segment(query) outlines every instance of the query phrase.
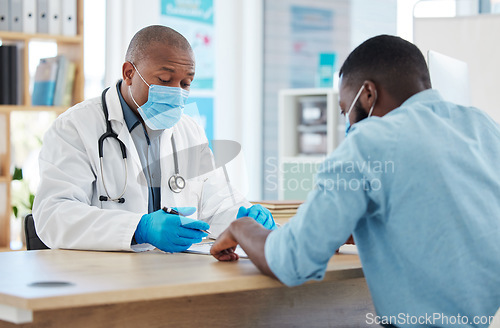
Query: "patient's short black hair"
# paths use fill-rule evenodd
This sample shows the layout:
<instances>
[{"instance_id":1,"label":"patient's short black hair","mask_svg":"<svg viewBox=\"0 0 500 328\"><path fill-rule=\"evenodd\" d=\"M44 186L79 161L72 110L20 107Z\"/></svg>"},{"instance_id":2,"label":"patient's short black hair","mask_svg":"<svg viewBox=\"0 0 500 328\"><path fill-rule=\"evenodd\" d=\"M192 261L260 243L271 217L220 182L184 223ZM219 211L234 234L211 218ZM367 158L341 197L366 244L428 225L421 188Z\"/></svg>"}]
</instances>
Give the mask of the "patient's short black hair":
<instances>
[{"instance_id":1,"label":"patient's short black hair","mask_svg":"<svg viewBox=\"0 0 500 328\"><path fill-rule=\"evenodd\" d=\"M387 35L380 35L369 39L352 51L342 66L339 74L342 78L342 82L354 88L359 88L365 80L370 80L386 89L387 92L396 99L402 102L420 90L431 88L430 76L425 59L420 50L413 44L399 37Z\"/></svg>"}]
</instances>

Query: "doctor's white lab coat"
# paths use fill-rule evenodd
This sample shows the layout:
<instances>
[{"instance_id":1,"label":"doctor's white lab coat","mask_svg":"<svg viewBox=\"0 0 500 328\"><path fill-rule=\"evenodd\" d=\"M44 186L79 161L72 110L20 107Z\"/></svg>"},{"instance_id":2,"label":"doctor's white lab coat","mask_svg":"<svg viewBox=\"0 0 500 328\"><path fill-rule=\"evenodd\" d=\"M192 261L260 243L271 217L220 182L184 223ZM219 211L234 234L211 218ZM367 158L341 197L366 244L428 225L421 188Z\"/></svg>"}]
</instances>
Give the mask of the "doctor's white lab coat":
<instances>
[{"instance_id":1,"label":"doctor's white lab coat","mask_svg":"<svg viewBox=\"0 0 500 328\"><path fill-rule=\"evenodd\" d=\"M99 196L106 195L101 176L98 149L98 139L107 129L100 97L88 100L74 106L57 118L44 137L44 143L39 157L40 181L33 208L33 215L37 232L41 240L50 248L60 248L94 250L138 250L152 249L150 245L131 245L131 241L140 219L148 210L148 186L137 151L124 119L116 86L111 86L106 94L106 101L113 130L126 147L128 168L126 173L118 141L110 137L105 140L103 153L104 177L110 197L117 197L122 191L127 175L127 187L124 196L125 202L121 204L111 201L100 201ZM214 160L203 129L190 117L183 115L181 119L173 128L165 130L160 137L161 195L161 206L175 207L190 206L197 207L197 212L190 217L208 222L214 235L220 234L236 216L239 206L251 206L234 188L230 188L221 169L213 170ZM171 139L173 133L176 144L180 174L186 179L186 187L182 192L175 194L168 188L168 180L174 173Z\"/></svg>"}]
</instances>

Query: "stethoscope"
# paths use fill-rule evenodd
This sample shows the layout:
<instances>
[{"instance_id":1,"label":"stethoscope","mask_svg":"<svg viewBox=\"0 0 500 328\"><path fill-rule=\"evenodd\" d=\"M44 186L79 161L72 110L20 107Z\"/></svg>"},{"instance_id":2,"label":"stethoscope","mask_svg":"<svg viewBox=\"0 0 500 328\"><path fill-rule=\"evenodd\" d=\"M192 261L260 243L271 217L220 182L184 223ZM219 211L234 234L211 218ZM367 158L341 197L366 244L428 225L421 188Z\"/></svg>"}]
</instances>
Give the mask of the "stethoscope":
<instances>
[{"instance_id":1,"label":"stethoscope","mask_svg":"<svg viewBox=\"0 0 500 328\"><path fill-rule=\"evenodd\" d=\"M99 198L100 201L113 201L119 203L124 203L125 199L123 197L127 187L127 159L126 148L123 142L119 139L117 134L113 131L109 117L105 96L109 88L109 87L102 91L101 97L103 110L106 122L106 132L102 135L100 137L98 141L98 147L100 166L100 173L106 195L107 196L101 195ZM123 189L121 193L118 197L114 198L110 196L105 183L103 166L103 146L105 138L111 138L117 140L119 144L123 160L125 172L125 180ZM168 183L170 190L175 193L180 193L185 188L186 184L184 179L179 172L177 153L174 137L172 133L171 141L173 153L174 165L174 174L169 178Z\"/></svg>"}]
</instances>

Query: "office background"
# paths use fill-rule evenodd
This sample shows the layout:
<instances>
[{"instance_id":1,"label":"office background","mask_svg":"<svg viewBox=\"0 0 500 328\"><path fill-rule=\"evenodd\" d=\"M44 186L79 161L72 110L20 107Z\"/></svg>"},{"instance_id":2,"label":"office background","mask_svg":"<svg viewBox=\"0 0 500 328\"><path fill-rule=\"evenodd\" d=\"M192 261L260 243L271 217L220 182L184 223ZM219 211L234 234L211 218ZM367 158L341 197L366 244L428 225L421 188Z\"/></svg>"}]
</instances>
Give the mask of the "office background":
<instances>
[{"instance_id":1,"label":"office background","mask_svg":"<svg viewBox=\"0 0 500 328\"><path fill-rule=\"evenodd\" d=\"M495 39L500 23L500 1L494 0L256 0L81 0L83 19L81 23L82 39L72 39L70 48L83 50L81 83L81 99L74 98L73 102L98 96L105 87L114 84L121 76L121 67L129 40L140 28L153 24L161 24L173 27L186 36L193 46L197 59L197 74L191 97L198 105L201 121L210 139L218 140L225 139L237 141L242 145L242 152L226 166L232 182L251 200L276 199L280 197L279 170L279 125L287 118L279 116L279 95L282 90L301 88L318 88L318 69L320 54L335 54L335 59L332 70L336 71L351 50L369 37L383 33L398 35L419 45L423 51L433 49L468 62L471 74L471 103L485 110L499 122L500 114L494 98L496 78L500 73L496 62L500 55L500 47ZM57 111L31 110L15 110L5 105L0 105L0 111L9 115L0 116L0 155L3 160L9 154L9 164L0 159L0 215L11 217L13 230L20 229L9 205L26 201L26 193L33 193L37 184L37 154L43 134L58 113ZM29 92L33 91L36 72L41 58L52 57L60 53L61 47L46 37L29 41ZM0 31L1 46L10 44L12 33ZM16 168L23 168L23 180L10 181ZM4 4L21 0L0 0L0 10ZM12 231L13 241L20 231Z\"/></svg>"}]
</instances>

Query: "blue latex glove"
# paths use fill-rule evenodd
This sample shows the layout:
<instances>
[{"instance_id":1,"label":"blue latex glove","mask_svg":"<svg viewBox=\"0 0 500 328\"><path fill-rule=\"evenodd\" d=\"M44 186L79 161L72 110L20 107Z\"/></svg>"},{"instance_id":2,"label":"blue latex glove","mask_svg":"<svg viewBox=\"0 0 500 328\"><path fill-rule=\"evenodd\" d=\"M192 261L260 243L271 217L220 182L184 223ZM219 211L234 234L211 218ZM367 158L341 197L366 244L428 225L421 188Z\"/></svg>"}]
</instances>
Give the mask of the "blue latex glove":
<instances>
[{"instance_id":1,"label":"blue latex glove","mask_svg":"<svg viewBox=\"0 0 500 328\"><path fill-rule=\"evenodd\" d=\"M200 230L207 230L210 228L209 224L203 221L196 220L181 216L167 213L162 210L159 210L152 213L143 215L136 229L135 236L137 243L148 243L166 252L182 252L189 248L192 244L201 242L203 237L208 235ZM187 216L192 214L197 210L193 207L183 207L175 209L182 215Z\"/></svg>"},{"instance_id":2,"label":"blue latex glove","mask_svg":"<svg viewBox=\"0 0 500 328\"><path fill-rule=\"evenodd\" d=\"M244 217L251 217L261 224L266 228L270 230L273 230L277 228L271 213L268 209L259 204L252 206L248 208L241 206L237 214L237 219Z\"/></svg>"}]
</instances>

